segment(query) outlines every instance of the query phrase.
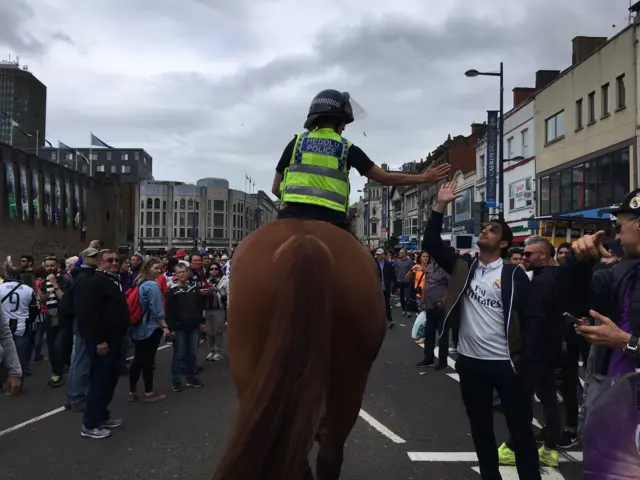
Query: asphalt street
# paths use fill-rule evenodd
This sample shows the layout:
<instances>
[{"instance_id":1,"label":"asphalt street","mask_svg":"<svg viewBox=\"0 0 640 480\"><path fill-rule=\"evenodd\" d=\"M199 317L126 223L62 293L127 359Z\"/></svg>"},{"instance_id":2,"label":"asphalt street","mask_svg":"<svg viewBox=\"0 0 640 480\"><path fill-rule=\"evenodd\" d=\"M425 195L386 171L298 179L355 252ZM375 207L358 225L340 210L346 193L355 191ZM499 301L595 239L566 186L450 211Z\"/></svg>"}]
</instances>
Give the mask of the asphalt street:
<instances>
[{"instance_id":1,"label":"asphalt street","mask_svg":"<svg viewBox=\"0 0 640 480\"><path fill-rule=\"evenodd\" d=\"M205 388L177 393L171 392L169 371L171 348L165 348L157 353L156 389L167 394L166 400L153 404L127 403L127 377L121 377L112 405L113 415L124 419L125 424L104 441L80 438L81 414L61 410L65 390L47 388L48 363L33 366L34 374L28 378L24 394L17 397L0 396L0 469L4 480L66 480L90 478L95 480L142 479L167 480L172 479L209 480L212 476L231 426L236 406L235 395L226 360L216 363L204 362L205 349L200 349L201 364L206 368L199 376ZM454 369L419 372L415 365L424 352L410 338L413 319L402 318L394 308L397 325L387 336L370 378L361 416L348 440L342 478L348 480L428 479L433 480L478 480L471 439ZM544 479L581 479L580 453L565 457L559 471L546 469ZM500 413L495 414L496 434L500 442L507 437L504 419ZM504 469L504 480L519 478L511 469Z\"/></svg>"}]
</instances>

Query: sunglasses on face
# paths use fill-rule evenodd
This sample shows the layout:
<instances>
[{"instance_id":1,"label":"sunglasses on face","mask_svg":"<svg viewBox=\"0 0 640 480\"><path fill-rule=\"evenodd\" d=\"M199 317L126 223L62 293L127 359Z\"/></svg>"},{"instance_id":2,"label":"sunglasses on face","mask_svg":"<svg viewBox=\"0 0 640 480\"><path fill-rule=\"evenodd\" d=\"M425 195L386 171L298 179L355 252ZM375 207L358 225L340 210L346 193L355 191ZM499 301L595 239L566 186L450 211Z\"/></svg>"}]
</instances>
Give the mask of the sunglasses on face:
<instances>
[{"instance_id":1,"label":"sunglasses on face","mask_svg":"<svg viewBox=\"0 0 640 480\"><path fill-rule=\"evenodd\" d=\"M541 251L526 251L521 255L525 258L529 258L528 257L535 254L542 253Z\"/></svg>"},{"instance_id":2,"label":"sunglasses on face","mask_svg":"<svg viewBox=\"0 0 640 480\"><path fill-rule=\"evenodd\" d=\"M210 268L210 271L218 271L220 270L216 267L212 267L214 268Z\"/></svg>"}]
</instances>

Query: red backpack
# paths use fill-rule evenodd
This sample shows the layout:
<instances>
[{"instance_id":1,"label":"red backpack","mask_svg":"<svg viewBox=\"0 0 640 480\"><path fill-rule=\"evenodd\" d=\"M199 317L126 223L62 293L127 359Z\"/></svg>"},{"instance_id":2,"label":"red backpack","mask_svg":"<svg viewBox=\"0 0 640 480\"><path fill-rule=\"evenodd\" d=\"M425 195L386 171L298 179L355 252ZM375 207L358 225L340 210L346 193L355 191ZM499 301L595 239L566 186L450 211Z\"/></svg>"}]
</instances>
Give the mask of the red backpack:
<instances>
[{"instance_id":1,"label":"red backpack","mask_svg":"<svg viewBox=\"0 0 640 480\"><path fill-rule=\"evenodd\" d=\"M138 325L141 321L143 316L142 311L140 304L139 290L139 286L134 286L127 291L125 295L130 317L129 320L130 325Z\"/></svg>"}]
</instances>

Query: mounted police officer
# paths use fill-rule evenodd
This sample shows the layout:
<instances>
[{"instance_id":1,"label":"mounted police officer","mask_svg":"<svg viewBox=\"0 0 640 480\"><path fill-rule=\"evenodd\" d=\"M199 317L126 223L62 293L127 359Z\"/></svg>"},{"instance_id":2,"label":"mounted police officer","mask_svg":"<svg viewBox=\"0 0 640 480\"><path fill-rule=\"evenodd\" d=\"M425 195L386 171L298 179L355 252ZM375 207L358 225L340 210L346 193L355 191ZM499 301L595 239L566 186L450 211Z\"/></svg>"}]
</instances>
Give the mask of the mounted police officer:
<instances>
[{"instance_id":1,"label":"mounted police officer","mask_svg":"<svg viewBox=\"0 0 640 480\"><path fill-rule=\"evenodd\" d=\"M286 147L277 166L272 188L272 193L282 200L283 205L278 215L278 219L292 218L327 221L344 229L350 229L347 217L350 189L349 172L354 167L362 176L386 186L402 186L436 182L447 177L450 168L448 164L430 168L421 174L391 173L380 168L358 147L342 136L345 126L354 121L354 108L349 93L330 89L321 91L312 100L304 127L307 131L296 135Z\"/></svg>"}]
</instances>

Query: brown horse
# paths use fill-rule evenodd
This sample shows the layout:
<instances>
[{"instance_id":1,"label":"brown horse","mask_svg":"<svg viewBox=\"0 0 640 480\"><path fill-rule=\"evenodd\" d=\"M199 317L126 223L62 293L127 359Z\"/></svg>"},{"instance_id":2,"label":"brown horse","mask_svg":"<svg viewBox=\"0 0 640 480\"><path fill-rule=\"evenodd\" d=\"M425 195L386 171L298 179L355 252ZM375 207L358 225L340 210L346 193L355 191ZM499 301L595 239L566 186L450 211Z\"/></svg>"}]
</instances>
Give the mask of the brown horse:
<instances>
[{"instance_id":1,"label":"brown horse","mask_svg":"<svg viewBox=\"0 0 640 480\"><path fill-rule=\"evenodd\" d=\"M344 444L358 417L369 372L384 339L387 325L379 275L370 255L349 233L325 222L283 219L264 226L245 239L233 256L228 317L228 343L231 371L239 397L239 419L213 480L286 480L313 479L307 458L315 437L320 445L316 465L318 480L338 480L342 466Z\"/></svg>"}]
</instances>

